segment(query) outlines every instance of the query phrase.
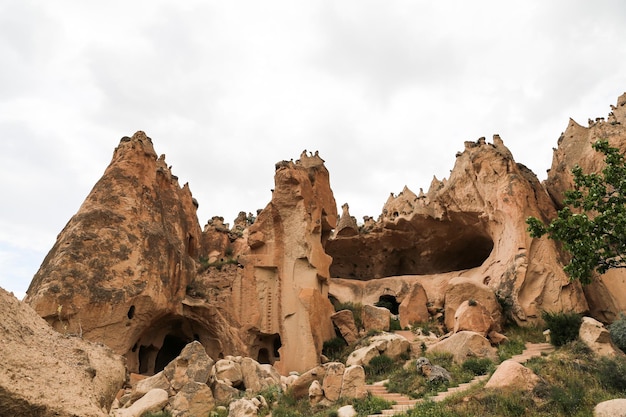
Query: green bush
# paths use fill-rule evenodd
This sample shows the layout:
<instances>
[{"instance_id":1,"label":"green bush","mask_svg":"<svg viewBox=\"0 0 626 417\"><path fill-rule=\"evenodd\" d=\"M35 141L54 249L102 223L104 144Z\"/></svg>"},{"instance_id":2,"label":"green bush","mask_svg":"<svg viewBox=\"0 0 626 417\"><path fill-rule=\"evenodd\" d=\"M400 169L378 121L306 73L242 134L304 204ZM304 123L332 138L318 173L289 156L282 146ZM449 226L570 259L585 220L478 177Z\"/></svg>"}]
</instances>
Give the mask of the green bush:
<instances>
[{"instance_id":1,"label":"green bush","mask_svg":"<svg viewBox=\"0 0 626 417\"><path fill-rule=\"evenodd\" d=\"M542 317L550 331L550 341L554 346L559 347L577 339L582 319L580 315L576 313L554 312L555 313L543 312Z\"/></svg>"},{"instance_id":2,"label":"green bush","mask_svg":"<svg viewBox=\"0 0 626 417\"><path fill-rule=\"evenodd\" d=\"M374 414L378 414L383 411L381 410L390 409L393 403L382 398L371 395L369 392L366 398L360 399L354 399L352 403L353 406L359 417L360 416L366 416Z\"/></svg>"},{"instance_id":3,"label":"green bush","mask_svg":"<svg viewBox=\"0 0 626 417\"><path fill-rule=\"evenodd\" d=\"M626 359L622 358L614 358L602 357L598 367L598 375L601 383L604 388L610 391L615 391L626 395Z\"/></svg>"},{"instance_id":4,"label":"green bush","mask_svg":"<svg viewBox=\"0 0 626 417\"><path fill-rule=\"evenodd\" d=\"M342 355L347 344L344 339L339 337L335 337L335 338L328 340L323 343L322 353L328 358L332 361L341 359Z\"/></svg>"},{"instance_id":5,"label":"green bush","mask_svg":"<svg viewBox=\"0 0 626 417\"><path fill-rule=\"evenodd\" d=\"M402 330L402 328L400 324L399 319L391 318L390 321L390 331L397 331Z\"/></svg>"},{"instance_id":6,"label":"green bush","mask_svg":"<svg viewBox=\"0 0 626 417\"><path fill-rule=\"evenodd\" d=\"M609 327L609 331L612 339L616 346L623 351L626 352L626 316L621 312L619 316Z\"/></svg>"},{"instance_id":7,"label":"green bush","mask_svg":"<svg viewBox=\"0 0 626 417\"><path fill-rule=\"evenodd\" d=\"M494 365L493 361L487 358L471 358L462 363L462 367L463 369L471 372L475 375L486 375L494 369Z\"/></svg>"},{"instance_id":8,"label":"green bush","mask_svg":"<svg viewBox=\"0 0 626 417\"><path fill-rule=\"evenodd\" d=\"M382 354L375 357L365 366L365 370L366 374L372 376L376 376L384 374L395 367L395 363L393 359L386 355Z\"/></svg>"}]
</instances>

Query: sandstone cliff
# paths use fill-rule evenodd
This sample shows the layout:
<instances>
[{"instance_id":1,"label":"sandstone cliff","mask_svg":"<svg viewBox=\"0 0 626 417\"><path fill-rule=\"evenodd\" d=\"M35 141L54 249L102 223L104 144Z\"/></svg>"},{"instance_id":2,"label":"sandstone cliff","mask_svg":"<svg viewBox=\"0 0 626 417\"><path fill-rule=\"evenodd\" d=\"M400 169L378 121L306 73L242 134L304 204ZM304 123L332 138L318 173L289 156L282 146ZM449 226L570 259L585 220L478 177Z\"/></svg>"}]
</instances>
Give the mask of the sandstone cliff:
<instances>
[{"instance_id":1,"label":"sandstone cliff","mask_svg":"<svg viewBox=\"0 0 626 417\"><path fill-rule=\"evenodd\" d=\"M122 386L126 377L123 359L104 346L87 342L76 337L68 337L55 331L31 308L0 288L0 366L0 415L7 416L71 417L75 416L94 417L105 417L118 391Z\"/></svg>"}]
</instances>

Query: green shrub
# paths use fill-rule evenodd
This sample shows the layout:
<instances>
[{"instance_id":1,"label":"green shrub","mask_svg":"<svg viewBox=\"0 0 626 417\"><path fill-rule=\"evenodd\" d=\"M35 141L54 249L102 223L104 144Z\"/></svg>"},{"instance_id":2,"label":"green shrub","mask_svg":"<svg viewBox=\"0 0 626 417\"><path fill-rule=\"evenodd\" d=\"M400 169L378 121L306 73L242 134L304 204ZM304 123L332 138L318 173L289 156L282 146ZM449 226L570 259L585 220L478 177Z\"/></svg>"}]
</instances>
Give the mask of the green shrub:
<instances>
[{"instance_id":1,"label":"green shrub","mask_svg":"<svg viewBox=\"0 0 626 417\"><path fill-rule=\"evenodd\" d=\"M582 319L580 315L576 313L554 312L555 313L543 312L542 317L550 331L550 341L554 346L559 347L577 339Z\"/></svg>"},{"instance_id":2,"label":"green shrub","mask_svg":"<svg viewBox=\"0 0 626 417\"><path fill-rule=\"evenodd\" d=\"M377 376L382 375L389 371L395 367L395 363L393 359L386 355L382 354L375 357L365 367L365 371L367 375L373 376Z\"/></svg>"},{"instance_id":3,"label":"green shrub","mask_svg":"<svg viewBox=\"0 0 626 417\"><path fill-rule=\"evenodd\" d=\"M390 321L390 331L395 331L402 330L399 319L391 318Z\"/></svg>"},{"instance_id":4,"label":"green shrub","mask_svg":"<svg viewBox=\"0 0 626 417\"><path fill-rule=\"evenodd\" d=\"M626 359L622 358L612 358L604 357L600 359L598 370L598 376L603 387L609 391L615 391L626 395Z\"/></svg>"},{"instance_id":5,"label":"green shrub","mask_svg":"<svg viewBox=\"0 0 626 417\"><path fill-rule=\"evenodd\" d=\"M354 399L352 403L353 406L359 417L360 416L366 416L374 414L378 414L383 411L381 410L390 409L393 403L382 398L371 395L369 392L366 398L360 399Z\"/></svg>"},{"instance_id":6,"label":"green shrub","mask_svg":"<svg viewBox=\"0 0 626 417\"><path fill-rule=\"evenodd\" d=\"M344 339L339 337L335 337L335 338L328 340L323 343L322 353L332 361L339 360L343 356L344 350L347 345Z\"/></svg>"},{"instance_id":7,"label":"green shrub","mask_svg":"<svg viewBox=\"0 0 626 417\"><path fill-rule=\"evenodd\" d=\"M463 369L471 372L475 375L486 375L494 369L494 365L493 361L487 358L470 358L463 363L462 366Z\"/></svg>"},{"instance_id":8,"label":"green shrub","mask_svg":"<svg viewBox=\"0 0 626 417\"><path fill-rule=\"evenodd\" d=\"M621 312L619 316L609 327L609 331L612 339L616 346L623 351L626 352L626 316Z\"/></svg>"}]
</instances>

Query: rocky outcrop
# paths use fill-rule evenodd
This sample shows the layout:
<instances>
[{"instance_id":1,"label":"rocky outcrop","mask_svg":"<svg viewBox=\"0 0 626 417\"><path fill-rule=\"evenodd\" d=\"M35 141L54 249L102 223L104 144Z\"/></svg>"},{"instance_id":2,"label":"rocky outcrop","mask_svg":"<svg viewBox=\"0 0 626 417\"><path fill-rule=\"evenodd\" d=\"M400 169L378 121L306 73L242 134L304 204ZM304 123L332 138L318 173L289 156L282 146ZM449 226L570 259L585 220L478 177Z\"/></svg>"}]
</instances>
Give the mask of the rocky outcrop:
<instances>
[{"instance_id":1,"label":"rocky outcrop","mask_svg":"<svg viewBox=\"0 0 626 417\"><path fill-rule=\"evenodd\" d=\"M73 417L71 416L102 417L106 416L118 390L122 387L126 376L123 359L101 344L94 344L74 336L64 335L55 331L31 308L0 288L0 341L0 414L10 416Z\"/></svg>"},{"instance_id":2,"label":"rocky outcrop","mask_svg":"<svg viewBox=\"0 0 626 417\"><path fill-rule=\"evenodd\" d=\"M492 347L489 341L484 337L478 333L467 331L460 331L428 347L427 352L442 352L452 354L455 362L462 363L466 360L472 358L488 358L496 361L496 349Z\"/></svg>"},{"instance_id":3,"label":"rocky outcrop","mask_svg":"<svg viewBox=\"0 0 626 417\"><path fill-rule=\"evenodd\" d=\"M382 334L371 337L367 346L358 349L351 353L346 361L346 366L358 365L360 366L367 365L373 358L383 354L395 360L399 359L403 355L408 353L410 349L410 344L407 339L402 336L390 333L384 333Z\"/></svg>"},{"instance_id":4,"label":"rocky outcrop","mask_svg":"<svg viewBox=\"0 0 626 417\"><path fill-rule=\"evenodd\" d=\"M600 139L608 141L610 145L621 150L622 154L626 153L626 93L618 98L616 106L611 106L611 112L606 120L598 117L595 121L590 120L587 128L570 119L566 129L558 140L558 148L554 150L552 165L545 183L545 187L558 208L561 207L565 191L573 188L573 176L571 172L572 168L577 165L581 167L585 173L600 172L604 165L604 155L595 151L591 145ZM593 283L584 288L591 315L602 322L610 322L617 318L618 312L626 310L626 292L624 288L626 281L626 269L613 269L595 279Z\"/></svg>"},{"instance_id":5,"label":"rocky outcrop","mask_svg":"<svg viewBox=\"0 0 626 417\"><path fill-rule=\"evenodd\" d=\"M620 398L601 402L596 405L593 411L593 417L626 417L626 398Z\"/></svg>"},{"instance_id":6,"label":"rocky outcrop","mask_svg":"<svg viewBox=\"0 0 626 417\"><path fill-rule=\"evenodd\" d=\"M583 342L595 353L602 356L610 356L623 355L620 349L616 347L612 341L611 336L609 332L602 323L590 317L583 317L579 331L579 339Z\"/></svg>"},{"instance_id":7,"label":"rocky outcrop","mask_svg":"<svg viewBox=\"0 0 626 417\"><path fill-rule=\"evenodd\" d=\"M394 294L399 304L408 294L408 290L416 281L423 286L433 310L445 309L446 326L451 330L454 325L454 313L461 303L480 294L464 291L453 299L447 293L454 284L452 279L461 279L473 283L476 290L482 285L490 294L490 304L479 300L493 314L497 327L501 321L500 307L496 301L496 293L509 307L511 317L519 323L539 321L541 309L584 312L589 308L580 285L570 282L558 260L560 256L553 242L546 239L532 239L526 230L525 219L530 216L548 219L556 215L555 204L532 172L515 161L499 136L495 135L491 144L482 138L475 142L466 142L464 151L458 154L455 166L447 180L433 180L428 192L417 195L406 188L400 194L390 196L376 225L371 231L354 236L335 236L326 247L333 260L330 270L333 280L330 293L342 302L344 293L354 297L351 301L368 304L367 297L375 291L368 287L388 290L377 294ZM355 292L356 286L345 281L349 279L368 281ZM382 279L393 286L376 283Z\"/></svg>"}]
</instances>

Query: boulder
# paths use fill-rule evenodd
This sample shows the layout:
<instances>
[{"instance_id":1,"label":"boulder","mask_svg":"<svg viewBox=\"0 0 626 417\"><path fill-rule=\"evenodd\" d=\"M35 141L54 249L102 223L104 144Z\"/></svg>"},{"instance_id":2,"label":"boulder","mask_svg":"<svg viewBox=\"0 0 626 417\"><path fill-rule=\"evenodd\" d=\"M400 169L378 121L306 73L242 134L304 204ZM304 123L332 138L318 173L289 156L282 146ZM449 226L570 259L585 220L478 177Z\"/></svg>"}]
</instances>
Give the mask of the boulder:
<instances>
[{"instance_id":1,"label":"boulder","mask_svg":"<svg viewBox=\"0 0 626 417\"><path fill-rule=\"evenodd\" d=\"M197 341L193 341L185 346L179 355L165 367L163 371L164 375L169 381L172 388L177 391L190 381L205 383L208 381L214 362L207 354L203 345Z\"/></svg>"},{"instance_id":2,"label":"boulder","mask_svg":"<svg viewBox=\"0 0 626 417\"><path fill-rule=\"evenodd\" d=\"M596 405L593 412L593 417L626 417L626 399L622 398L618 399L615 399L602 402Z\"/></svg>"},{"instance_id":3,"label":"boulder","mask_svg":"<svg viewBox=\"0 0 626 417\"><path fill-rule=\"evenodd\" d=\"M367 391L365 387L365 372L362 366L353 365L345 368L342 381L341 390L341 398L363 398L367 396Z\"/></svg>"},{"instance_id":4,"label":"boulder","mask_svg":"<svg viewBox=\"0 0 626 417\"><path fill-rule=\"evenodd\" d=\"M410 350L410 344L407 339L399 335L391 333L384 333L370 338L369 345L365 347L356 350L350 354L346 362L346 366L359 365L367 365L375 357L381 354L385 354L393 359L397 359Z\"/></svg>"},{"instance_id":5,"label":"boulder","mask_svg":"<svg viewBox=\"0 0 626 417\"><path fill-rule=\"evenodd\" d=\"M494 360L497 358L497 350L491 346L490 342L484 337L478 333L466 331L460 331L430 346L427 350L429 352L447 352L452 354L456 363L461 363L470 358L488 358Z\"/></svg>"},{"instance_id":6,"label":"boulder","mask_svg":"<svg viewBox=\"0 0 626 417\"><path fill-rule=\"evenodd\" d=\"M429 382L434 383L439 383L450 382L452 379L451 374L444 368L438 365L433 365L428 358L421 357L416 360L416 366L419 372L428 379Z\"/></svg>"},{"instance_id":7,"label":"boulder","mask_svg":"<svg viewBox=\"0 0 626 417\"><path fill-rule=\"evenodd\" d=\"M259 409L258 405L250 399L243 398L238 400L234 401L229 404L229 412L228 417L257 417Z\"/></svg>"},{"instance_id":8,"label":"boulder","mask_svg":"<svg viewBox=\"0 0 626 417\"><path fill-rule=\"evenodd\" d=\"M141 417L144 413L161 411L168 402L168 394L165 390L156 388L156 389L151 390L129 407L123 409L119 409L114 412L114 417Z\"/></svg>"},{"instance_id":9,"label":"boulder","mask_svg":"<svg viewBox=\"0 0 626 417\"><path fill-rule=\"evenodd\" d=\"M529 392L533 390L536 385L540 382L540 378L531 370L512 360L506 360L500 364L485 386L485 389L503 389L519 391L525 391Z\"/></svg>"},{"instance_id":10,"label":"boulder","mask_svg":"<svg viewBox=\"0 0 626 417\"><path fill-rule=\"evenodd\" d=\"M260 364L252 358L245 357L241 359L240 366L244 385L247 391L249 391L257 393L271 386L281 386L281 376L273 366L268 364Z\"/></svg>"},{"instance_id":11,"label":"boulder","mask_svg":"<svg viewBox=\"0 0 626 417\"><path fill-rule=\"evenodd\" d=\"M404 329L414 323L428 322L430 316L427 308L428 300L426 292L423 286L418 283L414 283L411 289L407 295L402 301L399 306L399 314L400 326Z\"/></svg>"},{"instance_id":12,"label":"boulder","mask_svg":"<svg viewBox=\"0 0 626 417\"><path fill-rule=\"evenodd\" d=\"M326 373L326 369L324 366L320 365L304 373L297 378L292 384L290 388L292 395L297 399L303 398L308 395L308 390L310 386L313 381L317 381L321 384L324 378Z\"/></svg>"},{"instance_id":13,"label":"boulder","mask_svg":"<svg viewBox=\"0 0 626 417\"><path fill-rule=\"evenodd\" d=\"M461 304L457 309L454 316L454 333L461 331L472 331L485 336L494 328L495 323L490 313L480 302L473 300L469 300L461 303Z\"/></svg>"},{"instance_id":14,"label":"boulder","mask_svg":"<svg viewBox=\"0 0 626 417\"><path fill-rule=\"evenodd\" d=\"M583 317L581 325L579 329L579 338L597 354L603 356L607 356L624 355L613 343L609 332L602 323L590 317Z\"/></svg>"},{"instance_id":15,"label":"boulder","mask_svg":"<svg viewBox=\"0 0 626 417\"><path fill-rule=\"evenodd\" d=\"M324 400L324 392L322 387L318 380L314 380L309 387L308 391L308 395L309 401L312 405L317 405Z\"/></svg>"},{"instance_id":16,"label":"boulder","mask_svg":"<svg viewBox=\"0 0 626 417\"><path fill-rule=\"evenodd\" d=\"M380 351L379 347L384 346L384 342L380 341L374 343L370 343L370 345L360 348L352 352L349 356L346 361L346 366L361 365L359 366L367 365L375 357L380 356Z\"/></svg>"},{"instance_id":17,"label":"boulder","mask_svg":"<svg viewBox=\"0 0 626 417\"><path fill-rule=\"evenodd\" d=\"M502 319L501 308L493 290L487 286L473 279L465 277L458 277L450 280L445 295L444 305L445 307L445 325L450 330L454 329L456 320L457 310L463 303L472 300L481 305L492 319L493 323L493 329L499 331Z\"/></svg>"},{"instance_id":18,"label":"boulder","mask_svg":"<svg viewBox=\"0 0 626 417\"><path fill-rule=\"evenodd\" d=\"M224 404L228 403L234 398L238 397L241 393L238 389L227 383L222 381L217 380L212 383L212 391L216 402Z\"/></svg>"},{"instance_id":19,"label":"boulder","mask_svg":"<svg viewBox=\"0 0 626 417\"><path fill-rule=\"evenodd\" d=\"M140 380L135 384L132 390L130 400L135 401L143 396L152 389L159 388L167 391L170 387L170 383L162 371L152 376L141 380Z\"/></svg>"},{"instance_id":20,"label":"boulder","mask_svg":"<svg viewBox=\"0 0 626 417\"><path fill-rule=\"evenodd\" d=\"M348 310L342 310L335 313L331 316L333 323L345 341L350 345L356 342L359 338L357 329L352 311Z\"/></svg>"},{"instance_id":21,"label":"boulder","mask_svg":"<svg viewBox=\"0 0 626 417\"><path fill-rule=\"evenodd\" d=\"M391 314L389 310L385 308L368 305L364 305L362 312L362 318L364 329L367 331L373 330L382 331L387 331L389 330Z\"/></svg>"},{"instance_id":22,"label":"boulder","mask_svg":"<svg viewBox=\"0 0 626 417\"><path fill-rule=\"evenodd\" d=\"M240 364L232 360L228 359L219 359L215 364L213 371L213 376L215 380L221 381L231 385L235 387L239 386L243 381L243 376L241 366Z\"/></svg>"},{"instance_id":23,"label":"boulder","mask_svg":"<svg viewBox=\"0 0 626 417\"><path fill-rule=\"evenodd\" d=\"M332 362L323 365L326 369L326 374L322 383L322 388L326 399L332 402L336 401L340 398L342 386L342 382L345 370L345 364L338 362Z\"/></svg>"},{"instance_id":24,"label":"boulder","mask_svg":"<svg viewBox=\"0 0 626 417\"><path fill-rule=\"evenodd\" d=\"M357 413L352 405L347 405L340 407L337 411L337 417L356 417L358 413Z\"/></svg>"},{"instance_id":25,"label":"boulder","mask_svg":"<svg viewBox=\"0 0 626 417\"><path fill-rule=\"evenodd\" d=\"M206 384L193 381L190 381L182 387L176 395L169 399L170 411L173 417L185 417L208 416L215 406L215 401L211 390Z\"/></svg>"}]
</instances>

